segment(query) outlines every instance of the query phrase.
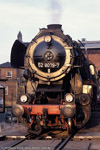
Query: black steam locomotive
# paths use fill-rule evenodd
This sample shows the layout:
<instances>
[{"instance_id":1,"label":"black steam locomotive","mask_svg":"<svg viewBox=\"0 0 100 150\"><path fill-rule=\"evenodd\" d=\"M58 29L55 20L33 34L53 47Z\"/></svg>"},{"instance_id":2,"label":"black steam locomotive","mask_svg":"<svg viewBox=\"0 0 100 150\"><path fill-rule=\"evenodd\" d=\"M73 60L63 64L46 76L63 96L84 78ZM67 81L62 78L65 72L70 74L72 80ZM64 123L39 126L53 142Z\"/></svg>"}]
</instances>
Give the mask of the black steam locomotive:
<instances>
[{"instance_id":1,"label":"black steam locomotive","mask_svg":"<svg viewBox=\"0 0 100 150\"><path fill-rule=\"evenodd\" d=\"M42 28L38 34L34 37L30 43L26 44L16 40L12 48L11 57L11 63L13 67L24 69L23 76L25 79L24 87L24 91L18 100L18 104L13 107L13 114L18 117L23 117L25 121L29 126L29 130L28 131L32 133L37 134L41 133L43 128L54 127L66 128L69 134L71 133L74 127L83 127L87 122L90 118L91 112L91 108L92 104L96 102L96 96L97 88L96 81L95 66L90 62L86 58L80 47L80 44L75 41L73 41L69 35L64 35L60 25L58 24L48 25L48 28Z\"/></svg>"}]
</instances>

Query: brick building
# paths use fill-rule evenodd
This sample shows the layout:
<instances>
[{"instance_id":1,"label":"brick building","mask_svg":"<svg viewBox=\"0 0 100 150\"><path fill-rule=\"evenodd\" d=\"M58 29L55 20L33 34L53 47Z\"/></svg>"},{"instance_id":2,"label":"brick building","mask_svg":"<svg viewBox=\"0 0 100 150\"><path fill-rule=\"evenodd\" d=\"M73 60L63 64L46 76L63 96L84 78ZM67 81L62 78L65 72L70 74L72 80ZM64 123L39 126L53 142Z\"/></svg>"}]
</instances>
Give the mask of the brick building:
<instances>
[{"instance_id":1,"label":"brick building","mask_svg":"<svg viewBox=\"0 0 100 150\"><path fill-rule=\"evenodd\" d=\"M13 104L14 105L19 97L21 91L22 92L24 91L19 90L19 87L22 87L22 80L24 80L22 74L23 74L23 70L21 69L17 69L12 67L10 63L11 62L6 62L2 64L0 64L0 84L2 84L5 88L5 106L9 108L10 106L11 108ZM20 31L19 32L17 36L17 40L21 42L22 42L22 35Z\"/></svg>"},{"instance_id":2,"label":"brick building","mask_svg":"<svg viewBox=\"0 0 100 150\"><path fill-rule=\"evenodd\" d=\"M6 107L10 107L15 104L18 97L18 89L20 82L21 74L21 70L13 68L11 66L9 62L7 62L0 65L0 84L4 85L5 87L5 105Z\"/></svg>"},{"instance_id":3,"label":"brick building","mask_svg":"<svg viewBox=\"0 0 100 150\"><path fill-rule=\"evenodd\" d=\"M82 42L84 46L84 47L81 45L82 47L80 48L84 49L85 46L85 48L88 54L88 59L94 63L96 67L97 71L100 70L100 41L87 41L86 40L82 41Z\"/></svg>"}]
</instances>

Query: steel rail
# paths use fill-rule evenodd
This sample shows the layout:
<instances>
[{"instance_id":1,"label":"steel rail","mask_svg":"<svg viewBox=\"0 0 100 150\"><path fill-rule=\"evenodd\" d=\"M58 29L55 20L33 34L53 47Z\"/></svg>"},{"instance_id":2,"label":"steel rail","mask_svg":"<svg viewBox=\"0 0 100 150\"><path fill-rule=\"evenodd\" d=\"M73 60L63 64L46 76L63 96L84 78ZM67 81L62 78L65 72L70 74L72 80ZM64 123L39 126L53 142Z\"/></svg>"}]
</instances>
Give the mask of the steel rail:
<instances>
[{"instance_id":1,"label":"steel rail","mask_svg":"<svg viewBox=\"0 0 100 150\"><path fill-rule=\"evenodd\" d=\"M25 140L30 139L31 137L33 137L33 135L31 134L26 135L26 137L24 139L22 139L7 147L7 148L4 149L7 150L11 149L12 147L14 147L25 141ZM36 136L34 135L34 136Z\"/></svg>"},{"instance_id":2,"label":"steel rail","mask_svg":"<svg viewBox=\"0 0 100 150\"><path fill-rule=\"evenodd\" d=\"M77 130L76 130L70 135L65 139L62 139L54 148L54 150L62 150L73 137L79 130L78 128Z\"/></svg>"}]
</instances>

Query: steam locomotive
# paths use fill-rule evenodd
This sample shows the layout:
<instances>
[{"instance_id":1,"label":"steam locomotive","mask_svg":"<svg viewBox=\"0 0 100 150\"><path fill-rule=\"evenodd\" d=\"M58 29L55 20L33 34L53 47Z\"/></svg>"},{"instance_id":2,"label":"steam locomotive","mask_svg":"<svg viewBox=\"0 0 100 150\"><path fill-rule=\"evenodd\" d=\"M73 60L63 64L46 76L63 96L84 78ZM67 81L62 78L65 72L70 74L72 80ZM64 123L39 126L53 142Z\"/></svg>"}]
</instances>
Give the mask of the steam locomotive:
<instances>
[{"instance_id":1,"label":"steam locomotive","mask_svg":"<svg viewBox=\"0 0 100 150\"><path fill-rule=\"evenodd\" d=\"M58 24L52 24L47 26L47 28L42 28L38 34L33 38L31 42L26 44L17 40L14 42L11 53L11 65L17 68L24 69L23 76L25 78L24 89L24 94L20 95L20 97L17 104L13 106L12 113L17 117L22 117L29 126L28 132L35 134L40 134L43 129L51 127L58 128L63 128L67 130L68 134L72 133L74 127L78 127L78 128L82 127L87 123L90 118L91 114L91 108L94 103L95 105L96 99L97 85L96 80L95 65L89 62L85 56L85 52L81 50L80 45L78 42L72 40L71 36L63 34L62 25Z\"/></svg>"}]
</instances>

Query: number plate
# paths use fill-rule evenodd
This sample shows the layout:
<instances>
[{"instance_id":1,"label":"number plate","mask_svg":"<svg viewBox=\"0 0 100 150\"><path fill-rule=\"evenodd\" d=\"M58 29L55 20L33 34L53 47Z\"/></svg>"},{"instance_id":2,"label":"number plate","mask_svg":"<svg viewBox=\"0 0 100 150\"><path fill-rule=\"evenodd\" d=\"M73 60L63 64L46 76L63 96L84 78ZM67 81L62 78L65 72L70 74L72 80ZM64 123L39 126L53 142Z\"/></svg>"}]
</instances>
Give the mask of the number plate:
<instances>
[{"instance_id":1,"label":"number plate","mask_svg":"<svg viewBox=\"0 0 100 150\"><path fill-rule=\"evenodd\" d=\"M50 63L46 63L38 62L38 68L59 68L59 64L60 66L59 62Z\"/></svg>"}]
</instances>

